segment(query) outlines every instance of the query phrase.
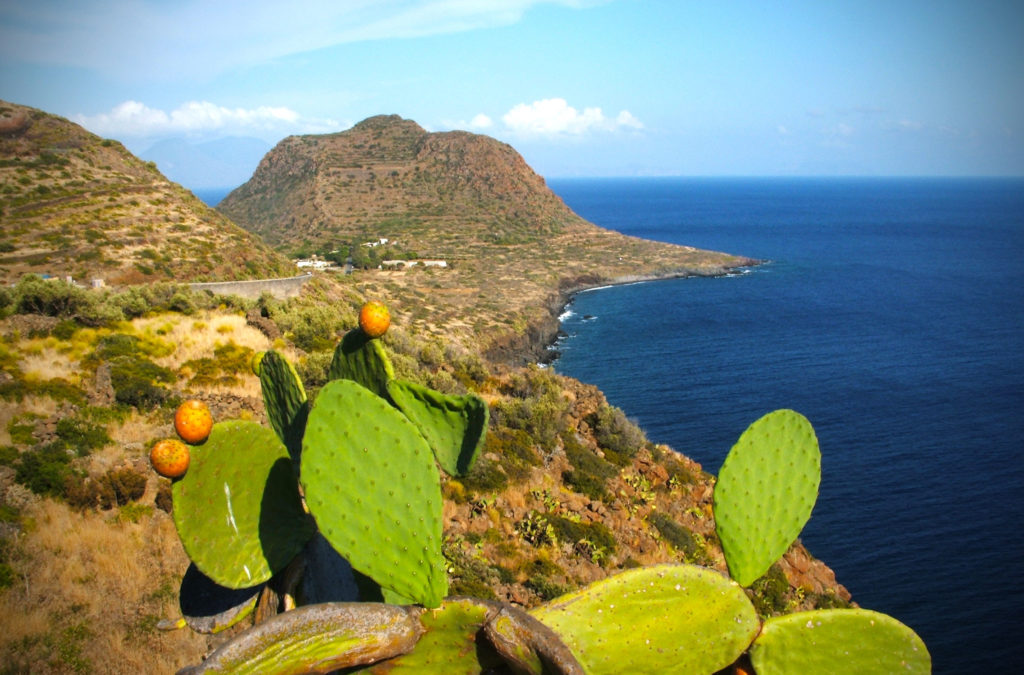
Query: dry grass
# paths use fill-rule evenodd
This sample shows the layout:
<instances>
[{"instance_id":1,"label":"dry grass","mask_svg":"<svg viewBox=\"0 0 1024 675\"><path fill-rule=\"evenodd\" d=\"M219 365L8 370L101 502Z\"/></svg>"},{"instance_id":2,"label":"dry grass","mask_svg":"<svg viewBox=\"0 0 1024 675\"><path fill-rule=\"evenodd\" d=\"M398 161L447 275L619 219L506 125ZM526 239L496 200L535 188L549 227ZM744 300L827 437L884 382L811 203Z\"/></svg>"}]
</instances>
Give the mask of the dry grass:
<instances>
[{"instance_id":1,"label":"dry grass","mask_svg":"<svg viewBox=\"0 0 1024 675\"><path fill-rule=\"evenodd\" d=\"M23 357L20 364L26 379L45 380L59 378L74 382L80 378L76 368L77 364L63 354L53 349L45 349L39 353L30 353Z\"/></svg>"},{"instance_id":2,"label":"dry grass","mask_svg":"<svg viewBox=\"0 0 1024 675\"><path fill-rule=\"evenodd\" d=\"M154 630L158 619L177 617L176 588L188 561L173 530L171 518L159 510L135 523L124 522L107 513L77 513L63 505L45 499L27 508L24 517L33 532L21 539L12 562L18 582L0 595L0 661L12 672L51 673L76 672L133 673L170 673L185 665L197 662L208 648L207 639L186 630L166 633Z\"/></svg>"}]
</instances>

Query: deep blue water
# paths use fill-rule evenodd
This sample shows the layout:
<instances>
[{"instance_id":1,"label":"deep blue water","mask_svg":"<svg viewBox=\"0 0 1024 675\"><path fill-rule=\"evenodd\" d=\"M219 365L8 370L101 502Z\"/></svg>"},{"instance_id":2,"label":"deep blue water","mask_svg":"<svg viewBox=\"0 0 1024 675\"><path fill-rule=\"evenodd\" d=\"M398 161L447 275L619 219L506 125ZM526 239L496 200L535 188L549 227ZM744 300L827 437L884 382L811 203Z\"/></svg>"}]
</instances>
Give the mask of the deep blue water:
<instances>
[{"instance_id":1,"label":"deep blue water","mask_svg":"<svg viewBox=\"0 0 1024 675\"><path fill-rule=\"evenodd\" d=\"M980 179L579 179L548 182L576 212L593 222L628 234L771 260L745 274L725 278L672 280L578 293L564 316L557 371L597 385L645 429L652 441L667 443L716 474L727 451L750 422L776 408L794 408L808 417L817 431L824 460L820 498L801 540L828 563L861 606L888 613L914 628L930 647L936 673L980 673L1017 663L1018 613L1024 605L1024 273L1024 180Z\"/></svg>"}]
</instances>

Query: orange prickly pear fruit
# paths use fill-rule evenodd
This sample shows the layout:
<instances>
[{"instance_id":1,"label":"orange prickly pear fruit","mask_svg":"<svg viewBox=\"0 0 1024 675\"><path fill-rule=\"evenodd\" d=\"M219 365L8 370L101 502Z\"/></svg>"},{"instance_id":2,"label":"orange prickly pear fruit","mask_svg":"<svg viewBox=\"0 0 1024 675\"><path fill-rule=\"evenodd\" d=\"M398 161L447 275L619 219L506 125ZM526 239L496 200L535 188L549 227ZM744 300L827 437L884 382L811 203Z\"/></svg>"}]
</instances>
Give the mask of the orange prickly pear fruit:
<instances>
[{"instance_id":1,"label":"orange prickly pear fruit","mask_svg":"<svg viewBox=\"0 0 1024 675\"><path fill-rule=\"evenodd\" d=\"M206 404L196 399L191 399L182 403L177 410L174 417L174 423L176 431L183 441L192 444L198 444L204 442L209 435L213 424L212 415Z\"/></svg>"},{"instance_id":2,"label":"orange prickly pear fruit","mask_svg":"<svg viewBox=\"0 0 1024 675\"><path fill-rule=\"evenodd\" d=\"M390 315L388 309L383 303L372 301L364 304L361 309L359 315L359 324L360 328L366 336L372 339L381 337L388 329L390 325Z\"/></svg>"},{"instance_id":3,"label":"orange prickly pear fruit","mask_svg":"<svg viewBox=\"0 0 1024 675\"><path fill-rule=\"evenodd\" d=\"M168 478L178 478L186 474L190 461L190 452L188 446L176 439L163 439L154 444L150 453L151 464L157 473Z\"/></svg>"}]
</instances>

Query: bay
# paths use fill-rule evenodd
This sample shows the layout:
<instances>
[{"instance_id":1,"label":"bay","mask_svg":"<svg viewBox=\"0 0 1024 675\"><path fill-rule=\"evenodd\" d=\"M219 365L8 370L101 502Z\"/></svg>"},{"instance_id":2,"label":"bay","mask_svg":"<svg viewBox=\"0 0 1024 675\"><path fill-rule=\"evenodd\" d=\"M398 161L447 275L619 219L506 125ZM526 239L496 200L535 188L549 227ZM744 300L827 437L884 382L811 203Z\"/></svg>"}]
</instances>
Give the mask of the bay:
<instances>
[{"instance_id":1,"label":"bay","mask_svg":"<svg viewBox=\"0 0 1024 675\"><path fill-rule=\"evenodd\" d=\"M666 443L717 473L725 454L749 423L776 408L794 408L808 417L816 429L824 456L819 502L801 538L811 551L828 563L861 606L886 612L914 628L929 646L937 673L974 673L1006 666L1015 650L1014 617L1024 598L1018 572L1024 562L1024 491L1024 180L1010 179L555 179L548 184L579 214L596 224L633 235L765 259L767 263L726 278L670 280L579 293L567 307L555 370L598 386L657 442Z\"/></svg>"}]
</instances>

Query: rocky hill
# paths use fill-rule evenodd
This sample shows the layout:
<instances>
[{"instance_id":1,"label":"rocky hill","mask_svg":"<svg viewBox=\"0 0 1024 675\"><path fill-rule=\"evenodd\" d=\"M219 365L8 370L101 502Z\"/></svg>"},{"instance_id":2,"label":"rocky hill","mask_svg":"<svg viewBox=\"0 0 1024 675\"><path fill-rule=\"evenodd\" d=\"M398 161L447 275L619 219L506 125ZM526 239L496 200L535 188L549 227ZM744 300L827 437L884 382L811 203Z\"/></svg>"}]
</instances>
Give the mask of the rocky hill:
<instances>
[{"instance_id":1,"label":"rocky hill","mask_svg":"<svg viewBox=\"0 0 1024 675\"><path fill-rule=\"evenodd\" d=\"M510 146L488 137L464 132L428 133L414 122L395 116L377 116L338 134L286 138L265 156L251 180L227 196L217 208L235 222L282 249L325 255L364 257L371 242L373 259L406 258L444 261L443 269L397 263L358 275L356 282L363 293L384 298L410 316L418 330L456 340L501 360L536 359L557 331L557 314L571 290L624 280L715 273L754 262L745 258L632 238L595 226L572 212Z\"/></svg>"},{"instance_id":2,"label":"rocky hill","mask_svg":"<svg viewBox=\"0 0 1024 675\"><path fill-rule=\"evenodd\" d=\"M180 186L167 180L152 163L142 162L116 141L101 139L69 121L35 109L0 101L0 280L9 284L29 272L84 281L99 278L109 285L133 284L164 280L193 281L227 280L292 275L294 270L286 259L209 207Z\"/></svg>"}]
</instances>

